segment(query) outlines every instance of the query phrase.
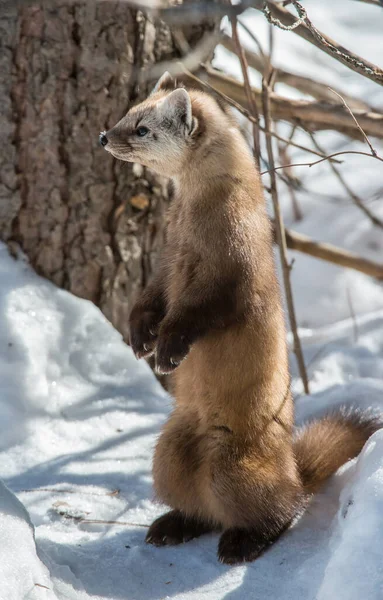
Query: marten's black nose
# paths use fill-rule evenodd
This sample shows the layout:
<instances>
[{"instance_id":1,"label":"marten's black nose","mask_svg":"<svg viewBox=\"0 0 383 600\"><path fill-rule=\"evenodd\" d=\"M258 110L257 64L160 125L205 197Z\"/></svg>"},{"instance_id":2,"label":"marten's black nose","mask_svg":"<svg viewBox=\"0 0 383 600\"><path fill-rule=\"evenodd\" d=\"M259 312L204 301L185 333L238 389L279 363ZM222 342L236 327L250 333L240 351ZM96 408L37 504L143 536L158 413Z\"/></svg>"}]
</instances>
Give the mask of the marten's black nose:
<instances>
[{"instance_id":1,"label":"marten's black nose","mask_svg":"<svg viewBox=\"0 0 383 600\"><path fill-rule=\"evenodd\" d=\"M101 134L100 132L99 139L100 143L104 148L107 145L108 141L106 134L102 132Z\"/></svg>"}]
</instances>

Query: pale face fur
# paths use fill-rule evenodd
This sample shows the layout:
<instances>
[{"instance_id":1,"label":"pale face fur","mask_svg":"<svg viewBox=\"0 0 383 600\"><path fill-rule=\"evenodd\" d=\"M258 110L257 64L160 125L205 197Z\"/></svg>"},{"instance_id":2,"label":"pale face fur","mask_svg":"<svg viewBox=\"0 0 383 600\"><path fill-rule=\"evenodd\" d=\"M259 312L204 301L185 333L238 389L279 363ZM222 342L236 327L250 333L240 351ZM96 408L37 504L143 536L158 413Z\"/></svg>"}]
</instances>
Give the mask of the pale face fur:
<instances>
[{"instance_id":1,"label":"pale face fur","mask_svg":"<svg viewBox=\"0 0 383 600\"><path fill-rule=\"evenodd\" d=\"M194 173L199 183L214 175L218 176L232 171L234 164L252 162L251 155L245 145L237 124L229 109L218 104L212 96L196 90L187 90L183 88L172 89L175 84L170 75L166 72L161 78L149 98L133 108L110 131L100 133L100 141L107 151L117 158L129 162L135 162L148 167L160 174L176 180ZM140 127L144 127L148 130L145 136L139 136ZM239 155L243 156L239 162Z\"/></svg>"},{"instance_id":2,"label":"pale face fur","mask_svg":"<svg viewBox=\"0 0 383 600\"><path fill-rule=\"evenodd\" d=\"M164 91L163 86L169 83L170 75L165 73L148 99L132 109L110 130L101 134L100 139L105 136L103 144L106 150L119 159L129 162L135 162L151 168L155 171L170 177L175 176L183 170L195 136L198 129L198 119L192 115L192 103L188 92L184 88L179 88L172 91Z\"/></svg>"}]
</instances>

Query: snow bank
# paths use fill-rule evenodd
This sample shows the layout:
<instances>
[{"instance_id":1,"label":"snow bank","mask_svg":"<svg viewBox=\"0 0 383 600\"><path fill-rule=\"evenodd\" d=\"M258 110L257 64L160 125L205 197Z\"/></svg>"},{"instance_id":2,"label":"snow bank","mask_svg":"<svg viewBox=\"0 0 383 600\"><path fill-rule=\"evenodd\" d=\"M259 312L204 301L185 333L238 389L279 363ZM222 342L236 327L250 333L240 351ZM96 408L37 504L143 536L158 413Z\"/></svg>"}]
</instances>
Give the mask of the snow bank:
<instances>
[{"instance_id":1,"label":"snow bank","mask_svg":"<svg viewBox=\"0 0 383 600\"><path fill-rule=\"evenodd\" d=\"M98 588L110 598L116 589L116 570L118 583L125 592L128 548L131 534L125 527L103 525L80 526L80 517L147 523L161 510L151 502L151 457L155 439L171 402L145 363L136 361L131 351L94 305L76 298L36 276L23 260L14 261L4 246L0 246L0 374L0 475L23 502L36 529L37 545L51 573L54 589L58 598L88 598L88 583L92 598L98 597ZM5 595L3 600L25 599L24 589L30 589L33 577L39 583L32 560L33 535L26 525L22 540L30 557L30 574L27 561L17 574L4 575L4 580L20 582L14 596ZM132 525L132 531L137 547L142 546L144 527ZM10 540L4 548L5 553L13 551ZM12 565L17 564L14 553ZM40 594L44 588L36 587Z\"/></svg>"},{"instance_id":2,"label":"snow bank","mask_svg":"<svg viewBox=\"0 0 383 600\"><path fill-rule=\"evenodd\" d=\"M0 600L37 600L41 599L50 600L55 600L56 596L53 592L48 570L38 558L35 544L33 526L26 510L22 504L2 482L0 482L0 536L1 540L0 549Z\"/></svg>"},{"instance_id":3,"label":"snow bank","mask_svg":"<svg viewBox=\"0 0 383 600\"><path fill-rule=\"evenodd\" d=\"M317 600L328 600L337 591L336 600L380 600L383 596L383 568L381 564L381 556L383 529L383 429L372 436L355 464L348 469L349 478L340 495L339 506L330 543L331 554L324 573L323 581L318 591Z\"/></svg>"}]
</instances>

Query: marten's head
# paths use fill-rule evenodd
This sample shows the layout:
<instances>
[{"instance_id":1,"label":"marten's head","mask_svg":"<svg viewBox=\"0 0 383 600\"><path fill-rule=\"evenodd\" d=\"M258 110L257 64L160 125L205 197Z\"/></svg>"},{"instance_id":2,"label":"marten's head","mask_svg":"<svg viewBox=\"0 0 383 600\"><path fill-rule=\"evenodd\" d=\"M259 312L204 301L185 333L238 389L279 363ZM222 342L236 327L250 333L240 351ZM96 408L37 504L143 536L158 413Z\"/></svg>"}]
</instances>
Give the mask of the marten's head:
<instances>
[{"instance_id":1,"label":"marten's head","mask_svg":"<svg viewBox=\"0 0 383 600\"><path fill-rule=\"evenodd\" d=\"M181 87L174 89L175 83L167 71L159 80L152 93L146 100L131 109L113 128L100 134L100 144L116 158L126 161L139 163L167 176L177 175L185 166L186 157L201 129L198 118L193 116L191 96L185 88Z\"/></svg>"},{"instance_id":2,"label":"marten's head","mask_svg":"<svg viewBox=\"0 0 383 600\"><path fill-rule=\"evenodd\" d=\"M196 89L186 89L177 85L167 71L159 80L152 93L146 100L131 109L113 128L100 134L100 143L106 150L119 159L144 165L165 176L176 177L188 170L192 164L198 169L208 166L213 157L218 157L218 163L223 161L218 156L224 152L223 136L234 128L238 131L237 125L228 107L212 96Z\"/></svg>"}]
</instances>

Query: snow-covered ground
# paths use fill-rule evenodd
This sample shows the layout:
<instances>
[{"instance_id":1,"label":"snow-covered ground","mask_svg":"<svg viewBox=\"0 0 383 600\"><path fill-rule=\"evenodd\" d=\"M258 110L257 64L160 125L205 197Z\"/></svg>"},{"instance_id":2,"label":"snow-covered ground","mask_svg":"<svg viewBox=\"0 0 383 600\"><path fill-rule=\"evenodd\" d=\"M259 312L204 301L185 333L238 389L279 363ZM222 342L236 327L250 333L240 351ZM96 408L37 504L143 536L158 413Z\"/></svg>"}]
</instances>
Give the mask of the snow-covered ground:
<instances>
[{"instance_id":1,"label":"snow-covered ground","mask_svg":"<svg viewBox=\"0 0 383 600\"><path fill-rule=\"evenodd\" d=\"M210 535L180 547L159 549L144 544L147 525L164 510L153 501L150 470L153 445L172 404L144 362L139 362L94 305L74 297L36 276L21 256L17 262L0 245L0 477L6 485L0 484L0 600L159 600L167 598L178 600L246 600L253 598L275 600L380 600L383 596L383 570L381 554L383 531L383 431L374 434L359 457L343 467L316 497L301 520L255 563L236 567L223 566L216 561L217 535ZM296 254L293 275L294 291L312 392L309 398L297 395L297 421L323 413L327 408L346 403L383 409L383 286L369 277ZM298 173L306 185L298 197L305 218L293 227L318 239L329 241L381 261L383 235L351 204L324 165ZM382 27L383 9L348 0L306 0L312 21L339 41L377 63L383 63ZM276 33L276 62L303 73L332 77L331 83L378 106L383 102L382 90L362 78L354 76L291 33ZM381 195L373 196L383 185L381 173L368 158L345 162L341 169L354 189L383 218ZM262 41L268 38L261 16L247 17ZM320 140L329 151L339 144L339 138L322 132ZM221 50L216 59L239 72ZM293 389L299 394L300 386L292 359ZM283 196L286 218L291 220L288 195Z\"/></svg>"}]
</instances>

